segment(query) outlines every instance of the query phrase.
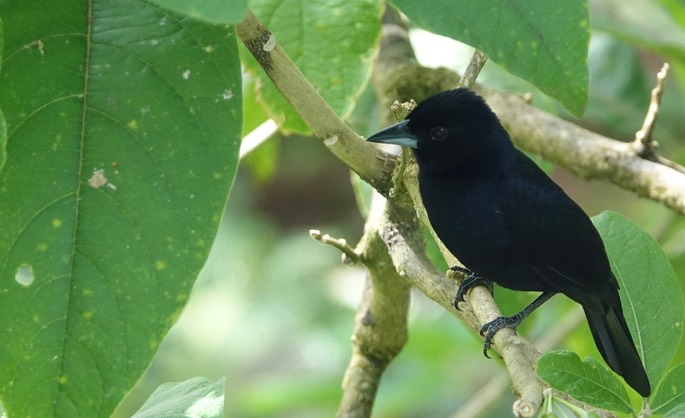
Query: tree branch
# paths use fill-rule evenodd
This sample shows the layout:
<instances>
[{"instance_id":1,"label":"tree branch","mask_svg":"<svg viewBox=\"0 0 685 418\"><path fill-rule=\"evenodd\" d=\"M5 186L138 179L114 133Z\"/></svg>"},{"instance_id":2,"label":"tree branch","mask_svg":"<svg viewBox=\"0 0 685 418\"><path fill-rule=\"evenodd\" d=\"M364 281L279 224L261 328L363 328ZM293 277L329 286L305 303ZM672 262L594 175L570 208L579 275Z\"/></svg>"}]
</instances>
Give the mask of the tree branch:
<instances>
[{"instance_id":1,"label":"tree branch","mask_svg":"<svg viewBox=\"0 0 685 418\"><path fill-rule=\"evenodd\" d=\"M310 128L315 136L322 140L329 150L354 171L364 180L383 193L388 193L390 175L396 165L396 157L378 150L374 145L366 142L339 118L317 91L306 79L283 50L273 34L259 22L252 12L248 11L245 19L236 26L238 36L284 97L290 102Z\"/></svg>"},{"instance_id":2,"label":"tree branch","mask_svg":"<svg viewBox=\"0 0 685 418\"><path fill-rule=\"evenodd\" d=\"M371 416L372 407L382 374L387 366L401 350L407 339L407 317L410 297L410 283L402 278L391 261L375 226L382 225L387 216L386 200L377 194L372 203L365 232L354 252L367 268L368 272L364 293L355 318L355 326L352 338L353 352L342 383L343 395L337 414L339 418L361 418Z\"/></svg>"}]
</instances>

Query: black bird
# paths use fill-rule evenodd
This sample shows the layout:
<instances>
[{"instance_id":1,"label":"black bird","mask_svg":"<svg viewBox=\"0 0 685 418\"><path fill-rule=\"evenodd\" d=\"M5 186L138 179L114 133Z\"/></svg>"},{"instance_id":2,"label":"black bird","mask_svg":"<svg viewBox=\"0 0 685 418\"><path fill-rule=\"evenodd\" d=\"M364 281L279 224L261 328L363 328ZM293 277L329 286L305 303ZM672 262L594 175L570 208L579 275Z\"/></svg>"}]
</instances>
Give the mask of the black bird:
<instances>
[{"instance_id":1,"label":"black bird","mask_svg":"<svg viewBox=\"0 0 685 418\"><path fill-rule=\"evenodd\" d=\"M369 137L367 141L404 145L412 148L419 168L418 178L421 197L433 229L447 248L467 269L468 277L463 281L455 300L456 307L471 286L493 283L514 290L543 292L536 300L517 315L500 318L484 326L486 353L494 333L503 327L515 327L536 308L555 294L562 293L582 305L598 350L609 366L643 397L648 397L651 391L649 381L625 320L618 291L619 286L612 272L601 237L584 211L530 159L515 147L496 116L481 97L466 88L441 92L424 100L403 121Z\"/></svg>"}]
</instances>

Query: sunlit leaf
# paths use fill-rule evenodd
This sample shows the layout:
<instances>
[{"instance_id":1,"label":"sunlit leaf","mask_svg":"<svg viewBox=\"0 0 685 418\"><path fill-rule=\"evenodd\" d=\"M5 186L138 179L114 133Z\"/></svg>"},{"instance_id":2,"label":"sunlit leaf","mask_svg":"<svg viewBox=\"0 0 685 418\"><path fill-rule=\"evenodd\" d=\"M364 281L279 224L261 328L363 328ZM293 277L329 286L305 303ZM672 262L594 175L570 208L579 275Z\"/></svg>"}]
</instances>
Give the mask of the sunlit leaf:
<instances>
[{"instance_id":1,"label":"sunlit leaf","mask_svg":"<svg viewBox=\"0 0 685 418\"><path fill-rule=\"evenodd\" d=\"M484 0L476 2L465 0L455 0L447 2L436 0L391 0L393 4L409 17L412 22L426 30L464 42L484 52L494 61L512 73L531 82L544 92L560 101L567 109L576 114L581 114L587 102L588 86L587 54L590 36L588 9L586 0L560 1L534 0Z\"/></svg>"}]
</instances>

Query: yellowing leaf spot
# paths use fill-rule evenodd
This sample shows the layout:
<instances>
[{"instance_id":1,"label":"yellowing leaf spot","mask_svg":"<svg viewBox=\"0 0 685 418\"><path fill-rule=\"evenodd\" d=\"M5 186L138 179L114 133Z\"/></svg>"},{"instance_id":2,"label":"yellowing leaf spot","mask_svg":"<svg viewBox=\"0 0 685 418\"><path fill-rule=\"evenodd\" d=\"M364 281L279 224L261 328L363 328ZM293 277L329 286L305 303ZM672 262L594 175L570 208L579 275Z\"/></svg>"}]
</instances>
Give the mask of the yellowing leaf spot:
<instances>
[{"instance_id":1,"label":"yellowing leaf spot","mask_svg":"<svg viewBox=\"0 0 685 418\"><path fill-rule=\"evenodd\" d=\"M137 130L138 128L138 121L134 119L134 120L129 121L126 126L127 126L128 129L133 130Z\"/></svg>"},{"instance_id":2,"label":"yellowing leaf spot","mask_svg":"<svg viewBox=\"0 0 685 418\"><path fill-rule=\"evenodd\" d=\"M61 227L63 223L62 220L58 219L59 218L54 218L51 223L52 227L56 229L60 228Z\"/></svg>"},{"instance_id":3,"label":"yellowing leaf spot","mask_svg":"<svg viewBox=\"0 0 685 418\"><path fill-rule=\"evenodd\" d=\"M91 320L93 318L94 314L92 311L86 311L82 313L84 314L83 315L84 319L89 320Z\"/></svg>"},{"instance_id":4,"label":"yellowing leaf spot","mask_svg":"<svg viewBox=\"0 0 685 418\"><path fill-rule=\"evenodd\" d=\"M68 381L68 377L63 375L58 378L58 383L62 385L66 384Z\"/></svg>"},{"instance_id":5,"label":"yellowing leaf spot","mask_svg":"<svg viewBox=\"0 0 685 418\"><path fill-rule=\"evenodd\" d=\"M36 248L38 252L44 252L48 249L48 245L45 243L39 243Z\"/></svg>"},{"instance_id":6,"label":"yellowing leaf spot","mask_svg":"<svg viewBox=\"0 0 685 418\"><path fill-rule=\"evenodd\" d=\"M165 262L161 260L157 260L155 263L155 267L157 271L161 271L166 269L167 266Z\"/></svg>"}]
</instances>

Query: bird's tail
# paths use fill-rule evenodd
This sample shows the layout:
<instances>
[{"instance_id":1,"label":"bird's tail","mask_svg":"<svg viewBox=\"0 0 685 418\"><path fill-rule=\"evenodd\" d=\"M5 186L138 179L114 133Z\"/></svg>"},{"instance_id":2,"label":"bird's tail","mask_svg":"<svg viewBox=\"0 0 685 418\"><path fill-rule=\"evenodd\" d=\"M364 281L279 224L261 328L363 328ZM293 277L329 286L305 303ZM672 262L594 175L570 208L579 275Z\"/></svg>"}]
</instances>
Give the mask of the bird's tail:
<instances>
[{"instance_id":1,"label":"bird's tail","mask_svg":"<svg viewBox=\"0 0 685 418\"><path fill-rule=\"evenodd\" d=\"M651 392L650 383L634 343L620 307L610 306L603 314L584 308L588 323L597 347L607 364L618 374L622 376L629 385L644 397L648 397Z\"/></svg>"}]
</instances>

